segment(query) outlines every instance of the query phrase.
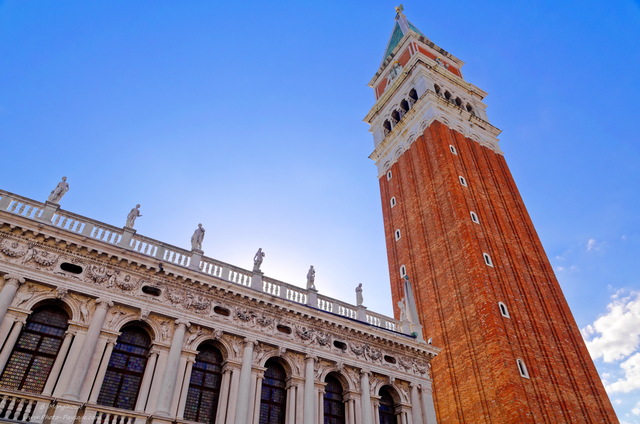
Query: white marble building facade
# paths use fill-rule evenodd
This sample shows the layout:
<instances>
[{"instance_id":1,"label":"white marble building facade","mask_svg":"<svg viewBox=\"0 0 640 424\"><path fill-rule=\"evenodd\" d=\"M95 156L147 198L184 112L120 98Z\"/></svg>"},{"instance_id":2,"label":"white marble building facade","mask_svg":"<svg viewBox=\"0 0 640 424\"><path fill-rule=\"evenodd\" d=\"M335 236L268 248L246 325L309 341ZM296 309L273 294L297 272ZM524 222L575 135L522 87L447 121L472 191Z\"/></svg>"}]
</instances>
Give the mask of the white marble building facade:
<instances>
[{"instance_id":1,"label":"white marble building facade","mask_svg":"<svg viewBox=\"0 0 640 424\"><path fill-rule=\"evenodd\" d=\"M368 311L364 305L352 305L319 294L312 283L307 290L263 276L258 263L252 272L207 257L195 244L190 251L141 236L131 227L119 228L62 210L56 202L42 203L0 190L0 420L40 423L147 423L198 422L236 424L287 423L313 424L318 423L435 424L429 363L439 350L422 340L422 329L412 322L396 320Z\"/></svg>"}]
</instances>

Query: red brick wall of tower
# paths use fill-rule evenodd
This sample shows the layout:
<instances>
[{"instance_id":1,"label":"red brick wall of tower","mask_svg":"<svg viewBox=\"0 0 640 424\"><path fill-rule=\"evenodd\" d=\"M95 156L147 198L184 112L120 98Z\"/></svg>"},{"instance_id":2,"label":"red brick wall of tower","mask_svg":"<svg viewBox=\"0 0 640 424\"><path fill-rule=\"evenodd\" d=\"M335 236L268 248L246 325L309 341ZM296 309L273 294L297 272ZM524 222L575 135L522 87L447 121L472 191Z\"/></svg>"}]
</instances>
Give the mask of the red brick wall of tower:
<instances>
[{"instance_id":1,"label":"red brick wall of tower","mask_svg":"<svg viewBox=\"0 0 640 424\"><path fill-rule=\"evenodd\" d=\"M517 189L503 156L435 120L391 168L391 179L381 176L380 183L394 305L403 297L403 287L399 269L404 264L413 284L418 311L426 338L432 337L434 345L444 349L433 362L434 394L439 424L468 423L614 423L618 421ZM530 379L520 375L515 359L521 359L527 367ZM506 304L510 318L503 317L497 302ZM483 253L490 255L494 267L485 264ZM471 220L470 211L477 213L479 225ZM467 181L467 187L460 184L460 175ZM400 240L394 239L397 228L401 233ZM395 197L396 205L391 207L390 198Z\"/></svg>"}]
</instances>

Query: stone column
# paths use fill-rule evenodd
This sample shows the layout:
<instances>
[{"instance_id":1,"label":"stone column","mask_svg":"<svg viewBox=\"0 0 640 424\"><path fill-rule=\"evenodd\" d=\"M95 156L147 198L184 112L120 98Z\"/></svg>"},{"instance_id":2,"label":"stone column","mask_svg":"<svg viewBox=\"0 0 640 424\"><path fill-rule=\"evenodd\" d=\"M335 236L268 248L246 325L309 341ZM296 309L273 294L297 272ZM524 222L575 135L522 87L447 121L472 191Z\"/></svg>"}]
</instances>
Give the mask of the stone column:
<instances>
[{"instance_id":1,"label":"stone column","mask_svg":"<svg viewBox=\"0 0 640 424\"><path fill-rule=\"evenodd\" d=\"M361 373L361 381L362 403L362 414L363 422L373 422L374 418L371 399L369 379L370 371L364 370Z\"/></svg>"},{"instance_id":2,"label":"stone column","mask_svg":"<svg viewBox=\"0 0 640 424\"><path fill-rule=\"evenodd\" d=\"M234 363L231 371L229 393L226 416L224 423L227 424L235 424L235 421L237 406L238 393L240 385L240 373L239 366ZM227 366L231 366L230 362Z\"/></svg>"},{"instance_id":3,"label":"stone column","mask_svg":"<svg viewBox=\"0 0 640 424\"><path fill-rule=\"evenodd\" d=\"M261 395L262 383L264 379L264 371L258 371L255 376L255 383L252 385L254 386L252 391L253 393L252 399L253 407L253 416L252 423L259 423L259 416L261 404Z\"/></svg>"},{"instance_id":4,"label":"stone column","mask_svg":"<svg viewBox=\"0 0 640 424\"><path fill-rule=\"evenodd\" d=\"M79 398L81 402L86 402L89 398L91 389L97 376L100 365L103 359L103 355L108 342L107 338L101 336L98 340L95 350L87 371L87 377L85 377L84 382L81 388Z\"/></svg>"},{"instance_id":5,"label":"stone column","mask_svg":"<svg viewBox=\"0 0 640 424\"><path fill-rule=\"evenodd\" d=\"M295 409L296 405L295 400L295 396L296 386L293 381L289 379L286 386L286 407L287 409L285 423L295 423Z\"/></svg>"},{"instance_id":6,"label":"stone column","mask_svg":"<svg viewBox=\"0 0 640 424\"><path fill-rule=\"evenodd\" d=\"M181 355L179 362L179 366L177 376L177 380L175 385L173 394L171 402L171 407L169 413L171 417L177 417L178 411L179 406L183 392L183 387L185 391L188 390L189 380L187 380L185 376L187 367L188 367L190 358L192 359L193 355ZM183 396L186 397L186 391Z\"/></svg>"},{"instance_id":7,"label":"stone column","mask_svg":"<svg viewBox=\"0 0 640 424\"><path fill-rule=\"evenodd\" d=\"M82 386L87 375L88 368L90 364L93 355L96 350L97 343L108 309L112 306L114 302L100 298L96 300L96 309L84 339L84 342L76 361L74 363L74 369L63 397L67 399L78 400Z\"/></svg>"},{"instance_id":8,"label":"stone column","mask_svg":"<svg viewBox=\"0 0 640 424\"><path fill-rule=\"evenodd\" d=\"M229 398L229 390L231 374L231 370L226 368L222 372L222 376L220 388L220 396L218 402L218 406L216 416L214 419L216 423L224 423L226 418L227 407ZM183 418L181 415L177 418Z\"/></svg>"},{"instance_id":9,"label":"stone column","mask_svg":"<svg viewBox=\"0 0 640 424\"><path fill-rule=\"evenodd\" d=\"M249 410L250 407L249 402L250 396L251 376L253 357L253 348L257 343L255 340L245 339L245 343L244 348L239 383L239 392L237 400L236 411L235 424L248 424Z\"/></svg>"},{"instance_id":10,"label":"stone column","mask_svg":"<svg viewBox=\"0 0 640 424\"><path fill-rule=\"evenodd\" d=\"M190 324L187 320L179 319L175 321L176 325L174 332L172 341L168 356L167 363L164 371L164 375L156 409L155 414L166 417L169 416L169 413L176 383L178 368L186 331Z\"/></svg>"},{"instance_id":11,"label":"stone column","mask_svg":"<svg viewBox=\"0 0 640 424\"><path fill-rule=\"evenodd\" d=\"M135 411L140 413L144 412L153 377L154 372L158 358L159 354L159 350L151 348L153 349L150 352L141 384L136 404Z\"/></svg>"},{"instance_id":12,"label":"stone column","mask_svg":"<svg viewBox=\"0 0 640 424\"><path fill-rule=\"evenodd\" d=\"M379 400L380 398L376 396L377 397L373 397L371 404L372 405L373 421L374 424L380 424L379 404ZM396 411L394 409L394 414L396 418L396 422L398 420L398 416ZM403 423L398 423L401 424Z\"/></svg>"},{"instance_id":13,"label":"stone column","mask_svg":"<svg viewBox=\"0 0 640 424\"><path fill-rule=\"evenodd\" d=\"M305 365L304 401L304 424L314 424L316 415L315 406L315 376L314 367L316 358L313 356L307 355Z\"/></svg>"},{"instance_id":14,"label":"stone column","mask_svg":"<svg viewBox=\"0 0 640 424\"><path fill-rule=\"evenodd\" d=\"M99 367L97 374L89 399L89 403L94 404L96 403L106 374L111 355L114 347L116 343L116 339L111 339L107 341L106 348L102 358L102 361Z\"/></svg>"},{"instance_id":15,"label":"stone column","mask_svg":"<svg viewBox=\"0 0 640 424\"><path fill-rule=\"evenodd\" d=\"M416 424L422 424L422 411L421 404L418 391L419 387L417 383L410 383L411 391L411 403L413 423Z\"/></svg>"},{"instance_id":16,"label":"stone column","mask_svg":"<svg viewBox=\"0 0 640 424\"><path fill-rule=\"evenodd\" d=\"M25 279L23 277L13 274L4 274L5 283L0 292L0 323L3 320L10 305L20 285L25 283Z\"/></svg>"},{"instance_id":17,"label":"stone column","mask_svg":"<svg viewBox=\"0 0 640 424\"><path fill-rule=\"evenodd\" d=\"M195 363L195 355L190 355L185 359L187 360L183 383L181 391L181 395L176 416L176 418L180 420L184 418L184 411L186 406L186 402L190 383L190 379L194 363ZM220 391L220 398L218 404L218 411L220 411L222 403L223 392L222 392L225 381L225 374L223 374ZM215 423L216 422L223 422L216 419Z\"/></svg>"},{"instance_id":18,"label":"stone column","mask_svg":"<svg viewBox=\"0 0 640 424\"><path fill-rule=\"evenodd\" d=\"M51 370L48 378L44 388L42 394L46 396L50 396L53 392L55 384L58 380L59 375L71 344L71 342L74 336L75 332L68 330L65 334L63 341Z\"/></svg>"},{"instance_id":19,"label":"stone column","mask_svg":"<svg viewBox=\"0 0 640 424\"><path fill-rule=\"evenodd\" d=\"M316 386L316 395L317 413L316 417L317 423L324 423L324 405L325 383L321 383Z\"/></svg>"},{"instance_id":20,"label":"stone column","mask_svg":"<svg viewBox=\"0 0 640 424\"><path fill-rule=\"evenodd\" d=\"M422 404L423 412L425 420L425 424L435 424L437 423L435 407L433 402L431 382L426 383L421 386L422 398Z\"/></svg>"},{"instance_id":21,"label":"stone column","mask_svg":"<svg viewBox=\"0 0 640 424\"><path fill-rule=\"evenodd\" d=\"M9 358L13 350L15 344L26 321L26 317L22 317L17 319L16 319L15 323L0 354L0 374L3 372Z\"/></svg>"}]
</instances>

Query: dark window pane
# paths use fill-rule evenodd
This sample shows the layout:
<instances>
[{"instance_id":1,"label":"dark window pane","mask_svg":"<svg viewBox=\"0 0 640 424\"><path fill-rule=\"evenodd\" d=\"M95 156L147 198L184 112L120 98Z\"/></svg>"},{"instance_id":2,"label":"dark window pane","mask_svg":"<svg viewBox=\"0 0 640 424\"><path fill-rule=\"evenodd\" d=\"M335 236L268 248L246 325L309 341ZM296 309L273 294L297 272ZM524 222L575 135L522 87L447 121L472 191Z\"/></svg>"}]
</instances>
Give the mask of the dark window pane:
<instances>
[{"instance_id":1,"label":"dark window pane","mask_svg":"<svg viewBox=\"0 0 640 424\"><path fill-rule=\"evenodd\" d=\"M99 405L111 406L124 409L133 410L135 405L145 369L151 341L148 333L138 326L132 325L123 329L112 352L103 384L97 401Z\"/></svg>"},{"instance_id":2,"label":"dark window pane","mask_svg":"<svg viewBox=\"0 0 640 424\"><path fill-rule=\"evenodd\" d=\"M216 414L221 381L221 366L223 358L219 351L214 346L204 345L200 350L193 365L184 416L186 420L204 423L210 423L214 422Z\"/></svg>"},{"instance_id":3,"label":"dark window pane","mask_svg":"<svg viewBox=\"0 0 640 424\"><path fill-rule=\"evenodd\" d=\"M57 306L48 305L34 310L29 317L18 338L0 379L0 386L17 390L22 390L39 394L43 389L61 345L67 328L69 318L65 311Z\"/></svg>"}]
</instances>

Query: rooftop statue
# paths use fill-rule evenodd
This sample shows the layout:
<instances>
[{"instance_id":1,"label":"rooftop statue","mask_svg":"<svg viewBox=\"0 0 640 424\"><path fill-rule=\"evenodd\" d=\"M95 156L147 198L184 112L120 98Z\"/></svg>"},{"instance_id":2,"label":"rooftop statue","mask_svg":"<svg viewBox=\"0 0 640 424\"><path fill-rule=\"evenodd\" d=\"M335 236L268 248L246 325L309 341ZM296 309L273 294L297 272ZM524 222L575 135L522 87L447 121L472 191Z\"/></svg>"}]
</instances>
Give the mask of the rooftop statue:
<instances>
[{"instance_id":1,"label":"rooftop statue","mask_svg":"<svg viewBox=\"0 0 640 424\"><path fill-rule=\"evenodd\" d=\"M62 181L60 181L48 197L47 201L53 203L58 203L67 191L69 191L69 185L66 181L68 177L62 177Z\"/></svg>"},{"instance_id":2,"label":"rooftop statue","mask_svg":"<svg viewBox=\"0 0 640 424\"><path fill-rule=\"evenodd\" d=\"M362 306L363 304L362 283L361 283L356 287L355 292L356 290L356 305L358 306Z\"/></svg>"},{"instance_id":3,"label":"rooftop statue","mask_svg":"<svg viewBox=\"0 0 640 424\"><path fill-rule=\"evenodd\" d=\"M254 257L254 261L253 272L261 272L260 268L262 263L265 256L265 254L262 250L262 248L259 248Z\"/></svg>"},{"instance_id":4,"label":"rooftop statue","mask_svg":"<svg viewBox=\"0 0 640 424\"><path fill-rule=\"evenodd\" d=\"M125 227L132 228L133 228L136 218L142 216L140 213L139 209L141 204L137 204L129 213L127 216Z\"/></svg>"},{"instance_id":5,"label":"rooftop statue","mask_svg":"<svg viewBox=\"0 0 640 424\"><path fill-rule=\"evenodd\" d=\"M307 289L310 290L316 290L315 283L314 285L315 279L315 270L312 264L307 274Z\"/></svg>"},{"instance_id":6,"label":"rooftop statue","mask_svg":"<svg viewBox=\"0 0 640 424\"><path fill-rule=\"evenodd\" d=\"M202 250L202 243L204 238L205 230L202 226L201 222L197 228L194 232L191 238L191 243L193 251L194 250Z\"/></svg>"}]
</instances>

